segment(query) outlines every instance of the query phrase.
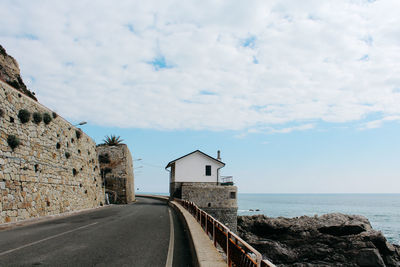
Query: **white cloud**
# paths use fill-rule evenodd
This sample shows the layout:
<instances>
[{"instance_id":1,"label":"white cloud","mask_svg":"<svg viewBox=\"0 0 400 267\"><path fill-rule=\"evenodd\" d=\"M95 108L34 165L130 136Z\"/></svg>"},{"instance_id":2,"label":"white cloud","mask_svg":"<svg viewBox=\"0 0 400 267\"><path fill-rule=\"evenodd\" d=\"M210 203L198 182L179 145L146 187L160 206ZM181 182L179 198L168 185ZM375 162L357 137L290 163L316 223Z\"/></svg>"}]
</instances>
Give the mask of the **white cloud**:
<instances>
[{"instance_id":1,"label":"white cloud","mask_svg":"<svg viewBox=\"0 0 400 267\"><path fill-rule=\"evenodd\" d=\"M314 125L312 124L303 124L305 125L293 126L295 127L290 127L279 129L271 129L270 132L273 133L289 133L295 131L301 131L308 130L314 128Z\"/></svg>"},{"instance_id":2,"label":"white cloud","mask_svg":"<svg viewBox=\"0 0 400 267\"><path fill-rule=\"evenodd\" d=\"M42 103L56 110L62 115L75 120L88 120L99 125L163 129L209 129L214 130L279 129L271 132L286 132L313 128L318 121L341 123L365 120L371 114L382 114L382 118L400 116L400 75L400 18L397 13L400 8L400 1L301 1L281 1L117 1L34 1L0 1L0 42L20 63L23 77ZM380 123L371 121L369 125L379 127Z\"/></svg>"},{"instance_id":3,"label":"white cloud","mask_svg":"<svg viewBox=\"0 0 400 267\"><path fill-rule=\"evenodd\" d=\"M398 121L400 121L400 116L388 116L377 120L373 120L363 124L360 129L364 130L378 128L382 126L385 122Z\"/></svg>"}]
</instances>

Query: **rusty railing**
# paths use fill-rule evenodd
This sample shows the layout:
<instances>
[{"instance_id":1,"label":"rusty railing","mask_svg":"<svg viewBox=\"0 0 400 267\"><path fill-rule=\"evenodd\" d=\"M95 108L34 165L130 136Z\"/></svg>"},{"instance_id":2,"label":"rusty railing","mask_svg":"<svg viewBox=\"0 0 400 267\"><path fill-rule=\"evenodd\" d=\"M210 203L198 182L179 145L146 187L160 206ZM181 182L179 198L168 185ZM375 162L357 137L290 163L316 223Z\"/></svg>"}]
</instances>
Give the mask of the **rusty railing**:
<instances>
[{"instance_id":1,"label":"rusty railing","mask_svg":"<svg viewBox=\"0 0 400 267\"><path fill-rule=\"evenodd\" d=\"M226 260L229 267L275 267L275 265L266 260L262 260L262 255L255 249L217 220L207 213L199 208L194 203L184 200L174 199L192 214L199 223L203 229L213 242L215 247L221 249L226 256Z\"/></svg>"}]
</instances>

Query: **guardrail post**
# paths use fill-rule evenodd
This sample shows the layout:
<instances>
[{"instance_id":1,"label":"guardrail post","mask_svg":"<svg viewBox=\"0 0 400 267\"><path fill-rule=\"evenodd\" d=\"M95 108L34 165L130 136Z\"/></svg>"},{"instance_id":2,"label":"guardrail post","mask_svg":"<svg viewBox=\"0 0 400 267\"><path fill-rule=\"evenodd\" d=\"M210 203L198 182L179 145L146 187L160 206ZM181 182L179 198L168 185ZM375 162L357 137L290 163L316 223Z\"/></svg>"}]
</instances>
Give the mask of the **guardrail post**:
<instances>
[{"instance_id":1,"label":"guardrail post","mask_svg":"<svg viewBox=\"0 0 400 267\"><path fill-rule=\"evenodd\" d=\"M226 236L227 236L226 246L227 246L226 252L227 262L228 266L230 266L230 262L229 251L229 231L228 231Z\"/></svg>"},{"instance_id":2,"label":"guardrail post","mask_svg":"<svg viewBox=\"0 0 400 267\"><path fill-rule=\"evenodd\" d=\"M205 214L205 229L207 236L208 234L208 230L207 226L208 222L208 214Z\"/></svg>"},{"instance_id":3,"label":"guardrail post","mask_svg":"<svg viewBox=\"0 0 400 267\"><path fill-rule=\"evenodd\" d=\"M216 243L215 232L215 220L213 220L213 242L215 247L216 247Z\"/></svg>"}]
</instances>

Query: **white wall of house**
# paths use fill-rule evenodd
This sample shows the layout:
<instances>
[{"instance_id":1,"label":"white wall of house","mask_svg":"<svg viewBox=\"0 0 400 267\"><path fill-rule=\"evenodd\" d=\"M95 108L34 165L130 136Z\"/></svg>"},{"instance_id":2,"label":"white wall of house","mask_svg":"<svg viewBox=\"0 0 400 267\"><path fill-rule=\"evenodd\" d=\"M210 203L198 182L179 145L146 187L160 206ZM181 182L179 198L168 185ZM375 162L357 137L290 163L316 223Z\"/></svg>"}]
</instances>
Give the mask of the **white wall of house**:
<instances>
[{"instance_id":1,"label":"white wall of house","mask_svg":"<svg viewBox=\"0 0 400 267\"><path fill-rule=\"evenodd\" d=\"M213 160L199 152L197 152L175 161L175 166L174 181L172 178L172 182L217 182L217 176L218 168L224 167L224 165L214 160ZM210 164L211 168L211 176L206 176L205 166Z\"/></svg>"}]
</instances>

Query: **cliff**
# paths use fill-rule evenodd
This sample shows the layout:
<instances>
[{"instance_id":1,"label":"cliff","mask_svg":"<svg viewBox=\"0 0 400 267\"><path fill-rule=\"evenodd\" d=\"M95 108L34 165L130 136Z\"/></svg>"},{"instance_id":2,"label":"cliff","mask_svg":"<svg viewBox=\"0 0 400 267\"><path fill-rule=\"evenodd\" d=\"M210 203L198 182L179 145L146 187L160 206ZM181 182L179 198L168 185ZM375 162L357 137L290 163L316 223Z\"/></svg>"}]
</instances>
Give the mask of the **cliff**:
<instances>
[{"instance_id":1,"label":"cliff","mask_svg":"<svg viewBox=\"0 0 400 267\"><path fill-rule=\"evenodd\" d=\"M21 77L20 72L19 66L17 62L14 58L7 54L6 50L0 45L0 79L7 83L8 84L26 95L37 101L36 96L35 98L34 93L29 90L28 90Z\"/></svg>"},{"instance_id":2,"label":"cliff","mask_svg":"<svg viewBox=\"0 0 400 267\"><path fill-rule=\"evenodd\" d=\"M293 218L269 218L263 215L243 216L238 216L238 233L243 239L258 250L266 258L278 266L396 266L400 266L400 246L389 244L381 232L373 230L367 218L361 216L336 213L312 217L305 216Z\"/></svg>"}]
</instances>

